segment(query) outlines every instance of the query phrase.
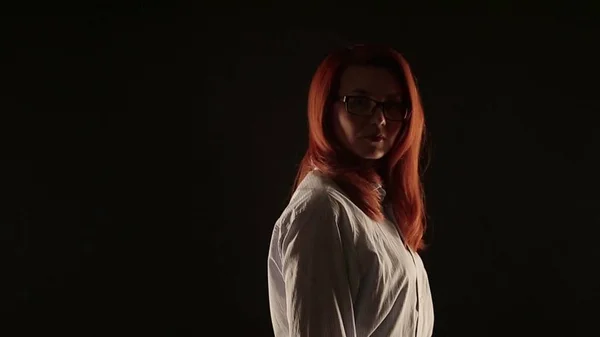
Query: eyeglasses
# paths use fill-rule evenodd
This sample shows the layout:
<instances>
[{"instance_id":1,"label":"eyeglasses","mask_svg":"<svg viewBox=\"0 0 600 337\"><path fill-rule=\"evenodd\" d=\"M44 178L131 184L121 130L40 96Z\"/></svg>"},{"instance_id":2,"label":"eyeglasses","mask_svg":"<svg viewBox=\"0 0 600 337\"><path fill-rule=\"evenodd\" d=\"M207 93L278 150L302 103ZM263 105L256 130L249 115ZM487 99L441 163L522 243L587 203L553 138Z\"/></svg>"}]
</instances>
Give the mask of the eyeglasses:
<instances>
[{"instance_id":1,"label":"eyeglasses","mask_svg":"<svg viewBox=\"0 0 600 337\"><path fill-rule=\"evenodd\" d=\"M350 114L360 116L369 117L373 115L377 107L381 107L381 108L386 119L393 121L402 121L409 118L410 114L410 104L403 101L383 101L385 102L378 101L366 96L351 95L340 96L341 101L345 103L346 111Z\"/></svg>"}]
</instances>

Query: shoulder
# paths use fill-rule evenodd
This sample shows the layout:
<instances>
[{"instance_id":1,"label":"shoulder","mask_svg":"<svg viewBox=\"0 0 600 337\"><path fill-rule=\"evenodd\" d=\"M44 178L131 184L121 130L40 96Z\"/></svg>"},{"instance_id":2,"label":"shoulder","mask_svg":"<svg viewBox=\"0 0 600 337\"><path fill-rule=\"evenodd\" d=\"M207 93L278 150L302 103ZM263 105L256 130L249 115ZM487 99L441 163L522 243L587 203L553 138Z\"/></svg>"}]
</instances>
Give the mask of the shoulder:
<instances>
[{"instance_id":1,"label":"shoulder","mask_svg":"<svg viewBox=\"0 0 600 337\"><path fill-rule=\"evenodd\" d=\"M343 197L341 192L332 180L313 171L303 179L294 193L289 203L280 216L276 223L274 228L278 250L283 253L293 251L297 252L312 251L318 248L329 247L328 250L334 247L350 247L354 246L359 231L351 209Z\"/></svg>"},{"instance_id":2,"label":"shoulder","mask_svg":"<svg viewBox=\"0 0 600 337\"><path fill-rule=\"evenodd\" d=\"M309 174L302 180L293 194L289 203L283 213L289 213L296 216L301 215L318 214L323 215L335 215L339 214L339 205L336 201L335 194L336 190L330 181L325 177L315 172L309 172Z\"/></svg>"},{"instance_id":3,"label":"shoulder","mask_svg":"<svg viewBox=\"0 0 600 337\"><path fill-rule=\"evenodd\" d=\"M352 237L348 232L346 209L336 198L337 191L326 178L310 172L299 185L288 204L277 221L275 228L279 250L283 255L294 252L300 254L310 254L319 247L332 247L341 242L347 237Z\"/></svg>"},{"instance_id":4,"label":"shoulder","mask_svg":"<svg viewBox=\"0 0 600 337\"><path fill-rule=\"evenodd\" d=\"M331 180L315 171L312 171L301 181L281 215L277 222L277 226L288 227L296 223L321 223L325 221L330 222L337 222L344 208L338 197L339 191L335 185Z\"/></svg>"}]
</instances>

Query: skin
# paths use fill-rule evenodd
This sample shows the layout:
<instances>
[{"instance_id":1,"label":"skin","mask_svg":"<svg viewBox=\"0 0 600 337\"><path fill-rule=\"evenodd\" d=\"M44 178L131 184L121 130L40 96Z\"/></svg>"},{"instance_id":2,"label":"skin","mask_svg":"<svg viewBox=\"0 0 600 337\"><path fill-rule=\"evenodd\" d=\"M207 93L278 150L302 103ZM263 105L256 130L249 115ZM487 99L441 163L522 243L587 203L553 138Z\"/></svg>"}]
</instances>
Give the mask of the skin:
<instances>
[{"instance_id":1,"label":"skin","mask_svg":"<svg viewBox=\"0 0 600 337\"><path fill-rule=\"evenodd\" d=\"M386 120L381 108L375 109L375 113L369 117L352 115L347 112L343 102L338 101L334 103L332 116L334 132L339 142L346 148L359 157L370 161L382 158L391 148L397 138L403 122ZM350 95L363 95L379 101L394 100L401 100L401 86L395 77L387 69L370 66L350 66L345 70L340 79L339 96ZM381 133L385 138L381 141L374 142L368 138Z\"/></svg>"}]
</instances>

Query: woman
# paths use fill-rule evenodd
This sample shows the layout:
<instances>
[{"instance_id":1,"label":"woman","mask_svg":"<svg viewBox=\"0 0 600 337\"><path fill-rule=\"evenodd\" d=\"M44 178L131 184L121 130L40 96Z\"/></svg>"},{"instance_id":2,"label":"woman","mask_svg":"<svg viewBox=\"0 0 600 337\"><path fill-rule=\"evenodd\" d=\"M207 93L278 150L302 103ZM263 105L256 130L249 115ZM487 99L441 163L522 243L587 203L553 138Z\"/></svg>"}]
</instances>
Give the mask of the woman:
<instances>
[{"instance_id":1,"label":"woman","mask_svg":"<svg viewBox=\"0 0 600 337\"><path fill-rule=\"evenodd\" d=\"M313 77L310 87L308 101L309 145L298 172L294 192L290 201L273 228L268 260L268 275L270 310L275 336L346 337L379 336L432 336L434 314L428 278L422 261L416 252L424 248L425 208L419 172L419 160L425 123L420 97L408 63L397 51L381 46L360 45L333 52L323 60Z\"/></svg>"}]
</instances>

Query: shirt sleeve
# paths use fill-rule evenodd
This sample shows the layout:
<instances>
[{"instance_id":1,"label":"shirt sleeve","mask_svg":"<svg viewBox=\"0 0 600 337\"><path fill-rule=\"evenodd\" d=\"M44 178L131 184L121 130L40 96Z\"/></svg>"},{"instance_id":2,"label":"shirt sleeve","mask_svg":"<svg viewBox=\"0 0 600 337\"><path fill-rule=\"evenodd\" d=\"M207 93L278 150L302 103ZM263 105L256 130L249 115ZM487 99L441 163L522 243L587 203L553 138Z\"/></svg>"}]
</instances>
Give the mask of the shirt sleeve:
<instances>
[{"instance_id":1,"label":"shirt sleeve","mask_svg":"<svg viewBox=\"0 0 600 337\"><path fill-rule=\"evenodd\" d=\"M299 207L293 213L288 224L287 232L281 237L282 272L285 284L286 304L290 337L342 337L356 337L356 332L352 299L346 265L346 256L340 232L340 207L324 192L311 196Z\"/></svg>"}]
</instances>

